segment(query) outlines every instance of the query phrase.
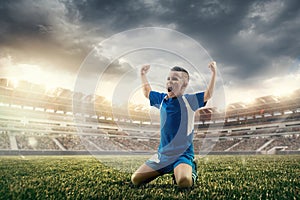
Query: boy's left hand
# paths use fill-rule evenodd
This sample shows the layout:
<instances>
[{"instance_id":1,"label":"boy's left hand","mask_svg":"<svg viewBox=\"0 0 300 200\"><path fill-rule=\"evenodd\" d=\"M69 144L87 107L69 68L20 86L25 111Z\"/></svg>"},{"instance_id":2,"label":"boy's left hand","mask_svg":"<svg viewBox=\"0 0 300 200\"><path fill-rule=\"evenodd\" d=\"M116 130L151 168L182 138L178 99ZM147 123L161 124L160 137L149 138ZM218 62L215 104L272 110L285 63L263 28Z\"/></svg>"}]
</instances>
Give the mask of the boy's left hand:
<instances>
[{"instance_id":1,"label":"boy's left hand","mask_svg":"<svg viewBox=\"0 0 300 200\"><path fill-rule=\"evenodd\" d=\"M215 61L211 61L213 62L209 63L209 66L208 66L214 74L216 71L217 66Z\"/></svg>"}]
</instances>

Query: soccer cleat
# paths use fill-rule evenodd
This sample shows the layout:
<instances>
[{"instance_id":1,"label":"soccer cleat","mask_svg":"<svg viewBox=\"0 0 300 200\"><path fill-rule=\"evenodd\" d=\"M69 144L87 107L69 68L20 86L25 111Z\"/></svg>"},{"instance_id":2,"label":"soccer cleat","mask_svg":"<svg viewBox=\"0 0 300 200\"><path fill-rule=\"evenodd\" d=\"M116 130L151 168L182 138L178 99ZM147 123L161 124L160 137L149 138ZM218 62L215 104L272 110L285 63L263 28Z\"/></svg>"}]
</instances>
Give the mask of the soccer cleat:
<instances>
[{"instance_id":1,"label":"soccer cleat","mask_svg":"<svg viewBox=\"0 0 300 200\"><path fill-rule=\"evenodd\" d=\"M173 184L176 185L177 185L176 179L174 173L172 173Z\"/></svg>"},{"instance_id":2,"label":"soccer cleat","mask_svg":"<svg viewBox=\"0 0 300 200\"><path fill-rule=\"evenodd\" d=\"M193 186L195 185L198 178L198 175L197 174L193 172L192 174Z\"/></svg>"},{"instance_id":3,"label":"soccer cleat","mask_svg":"<svg viewBox=\"0 0 300 200\"><path fill-rule=\"evenodd\" d=\"M192 175L193 183L193 187L196 183L198 178L197 168L197 164L194 159L193 161L195 168L195 170L193 170Z\"/></svg>"}]
</instances>

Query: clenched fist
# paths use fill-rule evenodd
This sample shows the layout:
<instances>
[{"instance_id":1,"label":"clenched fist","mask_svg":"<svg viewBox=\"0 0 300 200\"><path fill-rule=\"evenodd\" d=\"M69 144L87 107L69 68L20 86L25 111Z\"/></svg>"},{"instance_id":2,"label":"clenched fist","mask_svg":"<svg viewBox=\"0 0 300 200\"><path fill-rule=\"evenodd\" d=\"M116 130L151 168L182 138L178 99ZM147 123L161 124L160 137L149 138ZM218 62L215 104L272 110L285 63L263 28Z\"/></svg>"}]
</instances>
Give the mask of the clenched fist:
<instances>
[{"instance_id":1,"label":"clenched fist","mask_svg":"<svg viewBox=\"0 0 300 200\"><path fill-rule=\"evenodd\" d=\"M216 71L217 66L215 61L211 61L213 62L209 63L209 66L208 66L214 74Z\"/></svg>"},{"instance_id":2,"label":"clenched fist","mask_svg":"<svg viewBox=\"0 0 300 200\"><path fill-rule=\"evenodd\" d=\"M144 65L141 69L141 75L143 75L147 74L150 68L150 65Z\"/></svg>"}]
</instances>

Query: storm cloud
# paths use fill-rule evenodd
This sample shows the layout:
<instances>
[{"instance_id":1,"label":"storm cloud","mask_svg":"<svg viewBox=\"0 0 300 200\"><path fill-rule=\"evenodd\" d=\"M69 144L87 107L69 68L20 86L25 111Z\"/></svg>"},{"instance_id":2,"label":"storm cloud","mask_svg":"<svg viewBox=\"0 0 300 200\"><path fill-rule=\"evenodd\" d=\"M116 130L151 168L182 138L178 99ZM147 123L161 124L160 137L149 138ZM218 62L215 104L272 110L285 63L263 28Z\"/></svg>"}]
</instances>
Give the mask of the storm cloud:
<instances>
[{"instance_id":1,"label":"storm cloud","mask_svg":"<svg viewBox=\"0 0 300 200\"><path fill-rule=\"evenodd\" d=\"M5 59L10 58L13 64L24 63L38 65L47 71L67 72L75 75L90 52L102 41L118 33L132 29L147 27L161 27L171 29L182 33L193 39L204 47L212 58L217 61L226 87L252 90L258 87L257 83L277 77L292 74L299 74L300 30L300 2L296 0L239 1L235 0L227 1L214 0L194 1L152 1L148 0L128 1L98 1L94 0L78 1L66 0L52 1L17 0L13 1L5 0L0 2L0 71L5 77ZM119 62L115 61L116 65L108 70L109 74L123 73L124 69ZM131 68L127 62L125 68Z\"/></svg>"}]
</instances>

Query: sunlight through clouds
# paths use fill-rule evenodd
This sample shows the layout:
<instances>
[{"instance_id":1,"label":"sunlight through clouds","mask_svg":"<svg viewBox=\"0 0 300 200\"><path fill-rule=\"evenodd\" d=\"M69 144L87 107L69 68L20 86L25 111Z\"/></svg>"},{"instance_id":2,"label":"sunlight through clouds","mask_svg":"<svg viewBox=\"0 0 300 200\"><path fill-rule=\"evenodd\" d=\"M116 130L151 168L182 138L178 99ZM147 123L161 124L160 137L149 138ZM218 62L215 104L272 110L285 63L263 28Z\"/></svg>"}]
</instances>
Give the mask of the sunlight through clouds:
<instances>
[{"instance_id":1,"label":"sunlight through clouds","mask_svg":"<svg viewBox=\"0 0 300 200\"><path fill-rule=\"evenodd\" d=\"M106 1L48 1L22 0L18 1L1 1L0 6L1 10L0 51L0 71L1 77L8 77L15 80L25 80L53 87L62 87L73 90L75 80L81 65L89 54L94 48L98 48L99 68L105 63L112 61L114 66L107 72L106 81L98 94L106 94L108 100L112 98L112 90L118 74L130 69L136 70L130 77L138 83L138 68L143 63L151 63L158 68L177 65L188 67L186 63L164 53L155 54L149 51L145 54L136 52L110 61L110 55L121 52L125 49L134 47L134 42L139 43L151 44L153 33L149 32L142 35L135 35L130 38L125 36L110 46L99 47L98 44L119 33L137 28L154 27L167 28L186 35L202 45L218 64L220 74L223 78L228 103L245 100L245 95L249 101L259 96L271 94L285 95L284 92L299 88L299 56L300 48L298 35L300 35L300 6L299 1L284 1L280 0L266 1L249 1L225 2L216 0L212 1L177 1L151 1L147 0L114 2ZM192 72L191 86L200 85L199 90L205 90L205 80L210 79L205 75L206 61L190 44L166 34L157 36L156 40L161 44L177 50L185 50L188 59L198 59L194 64L203 71L202 77ZM157 73L152 74L151 80L158 81L165 78L161 73ZM84 78L88 83L89 78L97 76L97 71L89 71ZM91 93L96 90L85 91Z\"/></svg>"}]
</instances>

